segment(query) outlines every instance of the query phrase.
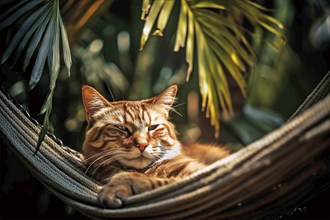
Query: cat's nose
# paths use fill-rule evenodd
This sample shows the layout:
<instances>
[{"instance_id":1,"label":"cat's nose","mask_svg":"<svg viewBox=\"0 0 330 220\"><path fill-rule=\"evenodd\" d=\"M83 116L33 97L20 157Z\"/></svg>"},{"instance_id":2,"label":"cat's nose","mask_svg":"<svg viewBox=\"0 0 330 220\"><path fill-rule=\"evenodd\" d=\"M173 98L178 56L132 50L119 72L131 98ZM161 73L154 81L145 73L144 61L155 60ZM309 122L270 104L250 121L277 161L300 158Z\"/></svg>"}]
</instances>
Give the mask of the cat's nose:
<instances>
[{"instance_id":1,"label":"cat's nose","mask_svg":"<svg viewBox=\"0 0 330 220\"><path fill-rule=\"evenodd\" d=\"M140 149L141 153L143 152L148 145L148 143L137 143L136 146Z\"/></svg>"}]
</instances>

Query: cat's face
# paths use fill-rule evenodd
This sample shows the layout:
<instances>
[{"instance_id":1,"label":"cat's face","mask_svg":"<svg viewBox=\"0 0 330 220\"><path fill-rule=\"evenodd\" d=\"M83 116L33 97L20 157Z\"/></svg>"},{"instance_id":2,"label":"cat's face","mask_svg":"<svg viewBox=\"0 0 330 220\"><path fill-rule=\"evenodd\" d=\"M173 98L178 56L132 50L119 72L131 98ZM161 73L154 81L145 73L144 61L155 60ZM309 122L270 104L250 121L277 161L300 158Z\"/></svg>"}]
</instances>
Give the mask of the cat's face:
<instances>
[{"instance_id":1,"label":"cat's face","mask_svg":"<svg viewBox=\"0 0 330 220\"><path fill-rule=\"evenodd\" d=\"M129 101L109 102L94 89L89 86L84 86L82 90L83 100L87 115L88 127L83 148L83 152L88 163L97 166L106 166L115 162L119 162L121 166L129 168L143 169L153 162L159 159L167 151L171 150L177 141L174 126L168 120L169 112L174 101L178 86L174 85L168 88L158 96L146 100L138 101Z\"/></svg>"}]
</instances>

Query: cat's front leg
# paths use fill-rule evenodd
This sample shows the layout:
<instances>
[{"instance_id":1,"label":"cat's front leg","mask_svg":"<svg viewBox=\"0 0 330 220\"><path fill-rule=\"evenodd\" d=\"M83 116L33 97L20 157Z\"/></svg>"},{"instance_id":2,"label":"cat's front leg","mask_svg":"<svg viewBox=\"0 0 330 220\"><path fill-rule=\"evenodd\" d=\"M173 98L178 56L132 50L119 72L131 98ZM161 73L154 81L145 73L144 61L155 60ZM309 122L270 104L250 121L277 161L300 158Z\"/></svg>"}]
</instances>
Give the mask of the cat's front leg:
<instances>
[{"instance_id":1,"label":"cat's front leg","mask_svg":"<svg viewBox=\"0 0 330 220\"><path fill-rule=\"evenodd\" d=\"M172 178L166 178L166 179L149 176L143 173L133 172L122 172L115 175L111 178L110 182L105 185L99 193L98 198L99 202L103 205L112 208L117 208L122 206L129 196L147 191L169 183L175 180Z\"/></svg>"}]
</instances>

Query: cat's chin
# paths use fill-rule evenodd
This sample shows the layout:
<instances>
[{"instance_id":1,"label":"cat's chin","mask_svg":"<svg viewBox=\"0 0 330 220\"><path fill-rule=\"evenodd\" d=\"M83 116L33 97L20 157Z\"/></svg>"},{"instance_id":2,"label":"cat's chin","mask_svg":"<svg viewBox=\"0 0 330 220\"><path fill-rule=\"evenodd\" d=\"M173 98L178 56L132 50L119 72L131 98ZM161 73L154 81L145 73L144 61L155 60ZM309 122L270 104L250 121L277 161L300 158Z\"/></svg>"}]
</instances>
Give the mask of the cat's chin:
<instances>
[{"instance_id":1,"label":"cat's chin","mask_svg":"<svg viewBox=\"0 0 330 220\"><path fill-rule=\"evenodd\" d=\"M142 156L136 157L138 158L126 159L121 159L121 164L127 167L132 168L138 169L142 169L146 167L151 163L152 163L152 160L145 157L141 155Z\"/></svg>"}]
</instances>

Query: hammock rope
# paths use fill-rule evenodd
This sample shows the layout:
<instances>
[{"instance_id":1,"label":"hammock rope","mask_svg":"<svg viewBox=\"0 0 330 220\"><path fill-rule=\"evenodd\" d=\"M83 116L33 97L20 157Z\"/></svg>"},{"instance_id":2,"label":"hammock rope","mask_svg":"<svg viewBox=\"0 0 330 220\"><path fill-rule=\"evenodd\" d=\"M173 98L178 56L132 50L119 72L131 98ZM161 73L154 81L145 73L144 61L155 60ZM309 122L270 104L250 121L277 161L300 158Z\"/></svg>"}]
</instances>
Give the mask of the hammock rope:
<instances>
[{"instance_id":1,"label":"hammock rope","mask_svg":"<svg viewBox=\"0 0 330 220\"><path fill-rule=\"evenodd\" d=\"M188 218L192 219L246 218L262 218L282 214L316 193L329 187L329 180L323 182L319 190L311 188L310 183L325 176L329 177L329 168L325 163L329 159L330 137L330 117L329 72L290 120L281 127L230 156L213 164L189 177L178 182L152 191L130 197L123 208L117 209L105 209L96 202L97 193L100 188L99 183L85 174L85 166L80 153L62 145L61 141L51 135L46 136L38 153L34 155L40 127L27 113L2 91L0 93L0 136L22 161L29 170L55 195L75 209L89 217L99 219L129 218L158 219L175 219Z\"/></svg>"}]
</instances>

